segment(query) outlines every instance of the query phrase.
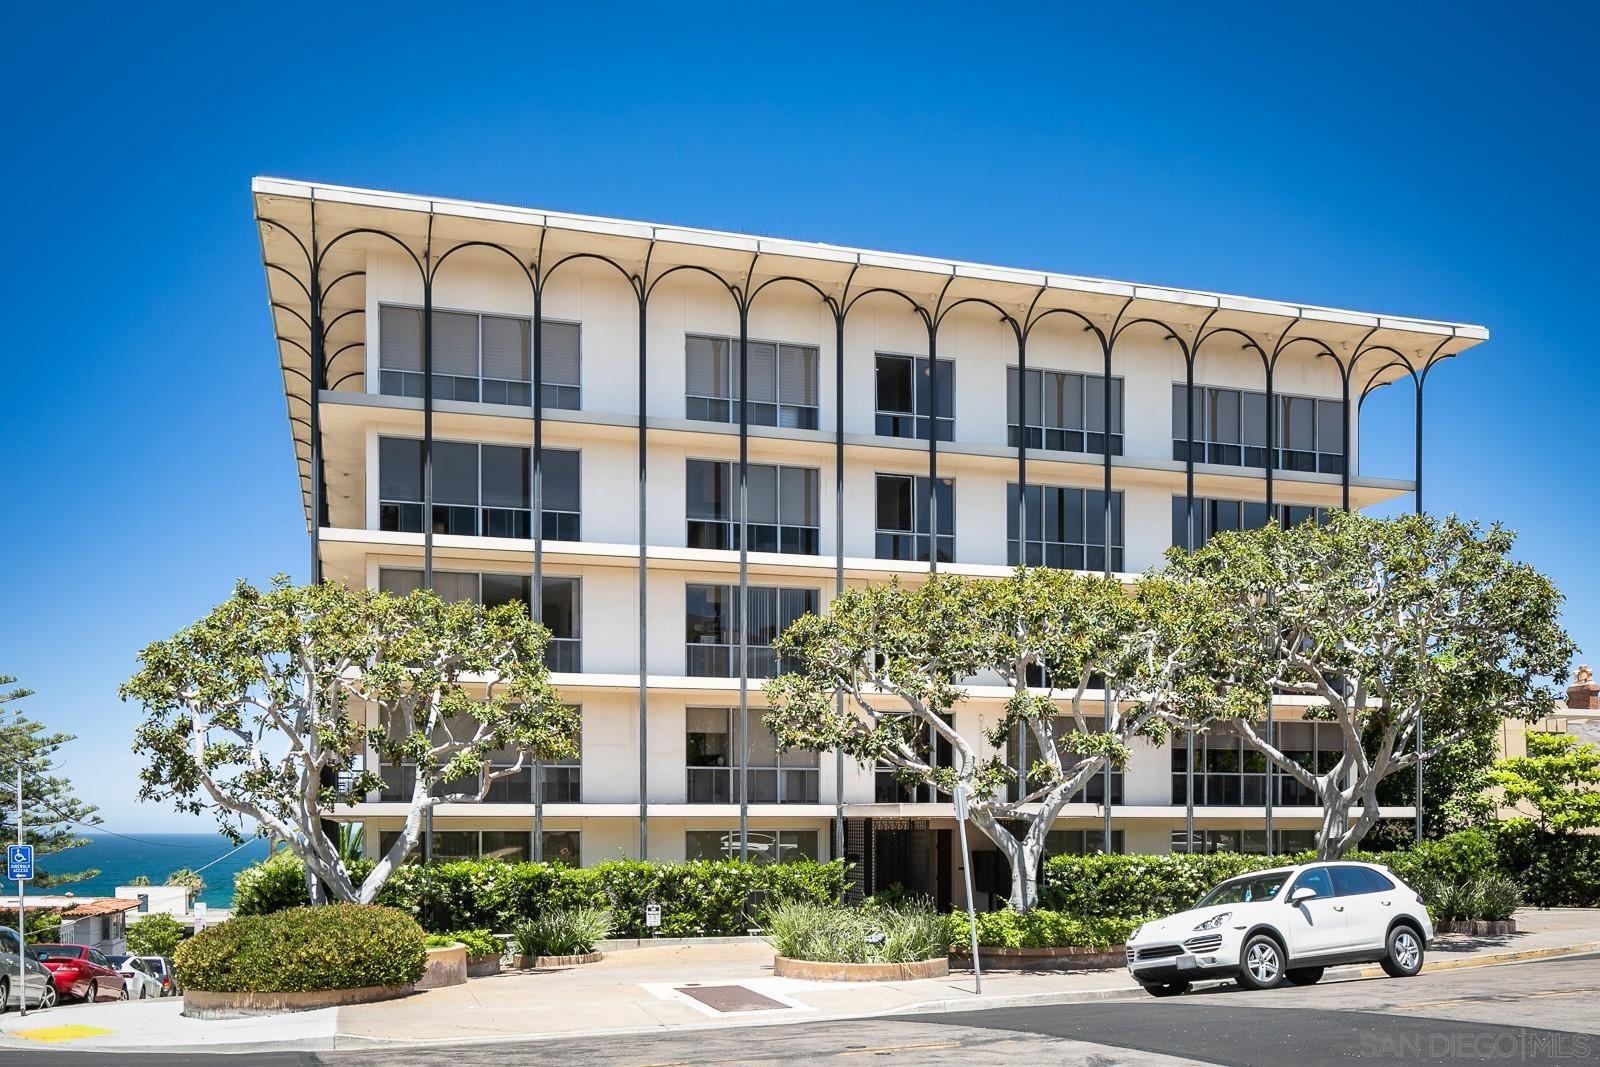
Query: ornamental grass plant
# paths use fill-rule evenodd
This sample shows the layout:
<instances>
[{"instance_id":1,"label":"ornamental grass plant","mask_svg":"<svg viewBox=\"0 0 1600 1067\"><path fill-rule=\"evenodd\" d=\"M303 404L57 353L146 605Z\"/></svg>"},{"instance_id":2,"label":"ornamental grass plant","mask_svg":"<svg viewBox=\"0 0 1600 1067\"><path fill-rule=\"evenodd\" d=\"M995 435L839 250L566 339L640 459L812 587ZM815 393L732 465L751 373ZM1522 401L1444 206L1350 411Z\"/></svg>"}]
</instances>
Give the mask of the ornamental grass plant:
<instances>
[{"instance_id":1,"label":"ornamental grass plant","mask_svg":"<svg viewBox=\"0 0 1600 1067\"><path fill-rule=\"evenodd\" d=\"M776 904L767 912L764 922L765 935L779 955L792 959L832 963L910 963L948 955L949 944L947 919L923 902L910 902L894 906L854 908L800 901Z\"/></svg>"}]
</instances>

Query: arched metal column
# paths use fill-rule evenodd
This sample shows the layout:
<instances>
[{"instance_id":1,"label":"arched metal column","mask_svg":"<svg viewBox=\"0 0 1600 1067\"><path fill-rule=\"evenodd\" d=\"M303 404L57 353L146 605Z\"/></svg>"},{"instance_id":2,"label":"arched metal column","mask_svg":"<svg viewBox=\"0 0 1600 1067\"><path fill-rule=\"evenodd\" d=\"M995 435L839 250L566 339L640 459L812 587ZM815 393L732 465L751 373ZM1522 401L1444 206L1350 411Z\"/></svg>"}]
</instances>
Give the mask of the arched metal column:
<instances>
[{"instance_id":1,"label":"arched metal column","mask_svg":"<svg viewBox=\"0 0 1600 1067\"><path fill-rule=\"evenodd\" d=\"M432 293L433 285L432 235L434 216L430 208L424 254L423 361L424 390L423 489L424 562L423 573L423 588L430 590L434 588L433 565L433 406L434 402ZM423 863L432 862L434 828L433 805L426 807L423 840Z\"/></svg>"}]
</instances>

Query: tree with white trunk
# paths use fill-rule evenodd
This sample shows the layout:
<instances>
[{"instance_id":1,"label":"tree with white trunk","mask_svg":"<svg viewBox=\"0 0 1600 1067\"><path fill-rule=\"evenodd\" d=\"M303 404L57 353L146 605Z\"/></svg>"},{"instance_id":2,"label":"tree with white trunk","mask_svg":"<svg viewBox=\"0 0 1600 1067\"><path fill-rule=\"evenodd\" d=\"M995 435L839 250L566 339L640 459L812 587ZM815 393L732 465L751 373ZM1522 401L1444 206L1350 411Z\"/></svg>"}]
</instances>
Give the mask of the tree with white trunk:
<instances>
[{"instance_id":1,"label":"tree with white trunk","mask_svg":"<svg viewBox=\"0 0 1600 1067\"><path fill-rule=\"evenodd\" d=\"M1385 521L1336 511L1327 523L1220 534L1192 554L1174 550L1164 572L1206 600L1199 612L1230 620L1210 658L1225 666L1216 682L1234 694L1226 720L1212 728L1234 730L1278 772L1311 790L1323 810L1316 848L1320 859L1336 859L1357 846L1379 817L1378 784L1507 719L1536 720L1552 710L1575 648L1558 620L1562 597L1546 576L1510 557L1515 535L1497 526L1486 529L1459 519L1410 516ZM1302 764L1266 735L1265 710L1275 694L1309 698L1306 719L1338 725L1339 755L1325 770Z\"/></svg>"},{"instance_id":2,"label":"tree with white trunk","mask_svg":"<svg viewBox=\"0 0 1600 1067\"><path fill-rule=\"evenodd\" d=\"M141 668L121 689L122 698L144 706L133 749L147 760L141 775L141 799L172 802L181 811L214 813L223 832L238 842L249 831L281 840L304 862L317 900L323 885L337 900L368 903L419 840L426 812L439 804L483 799L495 780L520 772L532 759L567 759L577 753L578 718L549 684L544 655L549 631L530 620L525 606L446 603L428 590L397 596L328 583L296 587L280 576L264 591L239 582L232 597L201 620L140 653ZM409 769L404 829L363 878L356 880L327 821L339 806L358 802L384 782L365 758L369 747L389 764Z\"/></svg>"},{"instance_id":3,"label":"tree with white trunk","mask_svg":"<svg viewBox=\"0 0 1600 1067\"><path fill-rule=\"evenodd\" d=\"M1114 579L1057 570L1020 569L1004 580L935 575L912 589L897 582L845 591L822 616L805 616L786 630L774 647L795 669L768 682L766 722L782 748L839 749L863 763L890 767L903 780L929 785L948 798L960 787L967 790L969 817L1007 859L1011 872L1011 907L1023 911L1038 904L1037 875L1049 829L1067 802L1110 763L1122 764L1133 736L1163 738L1173 725L1208 718L1221 698L1196 659L1218 644L1187 618L1193 599L1166 578L1149 578L1130 590ZM981 736L968 736L955 724L971 684L986 680L1011 692ZM1017 766L1024 745L1011 745L1018 732L1026 734L1027 765ZM1105 701L1106 679L1115 696Z\"/></svg>"}]
</instances>

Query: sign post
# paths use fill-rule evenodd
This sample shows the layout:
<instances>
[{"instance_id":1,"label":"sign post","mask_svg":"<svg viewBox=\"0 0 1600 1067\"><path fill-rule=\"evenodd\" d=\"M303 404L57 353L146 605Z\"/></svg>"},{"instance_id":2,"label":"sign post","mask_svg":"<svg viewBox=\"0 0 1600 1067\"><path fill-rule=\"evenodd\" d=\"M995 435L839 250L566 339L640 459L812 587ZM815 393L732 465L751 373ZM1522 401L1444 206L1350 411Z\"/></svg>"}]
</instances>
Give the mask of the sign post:
<instances>
[{"instance_id":1,"label":"sign post","mask_svg":"<svg viewBox=\"0 0 1600 1067\"><path fill-rule=\"evenodd\" d=\"M971 856L968 846L966 827L969 812L967 791L965 784L957 784L954 794L955 811L960 839L965 887L966 903L969 922L970 948L975 981L975 993L981 995L981 969L976 924L973 882L971 868Z\"/></svg>"},{"instance_id":2,"label":"sign post","mask_svg":"<svg viewBox=\"0 0 1600 1067\"><path fill-rule=\"evenodd\" d=\"M33 847L24 842L23 813L23 770L20 761L17 768L16 791L17 817L17 843L7 847L7 876L18 884L18 938L19 942L17 986L19 993L19 1013L21 1017L26 1017L26 939L25 896L26 882L34 877L34 860Z\"/></svg>"},{"instance_id":3,"label":"sign post","mask_svg":"<svg viewBox=\"0 0 1600 1067\"><path fill-rule=\"evenodd\" d=\"M653 901L646 904L644 917L646 929L649 929L651 938L657 937L661 923L661 906Z\"/></svg>"}]
</instances>

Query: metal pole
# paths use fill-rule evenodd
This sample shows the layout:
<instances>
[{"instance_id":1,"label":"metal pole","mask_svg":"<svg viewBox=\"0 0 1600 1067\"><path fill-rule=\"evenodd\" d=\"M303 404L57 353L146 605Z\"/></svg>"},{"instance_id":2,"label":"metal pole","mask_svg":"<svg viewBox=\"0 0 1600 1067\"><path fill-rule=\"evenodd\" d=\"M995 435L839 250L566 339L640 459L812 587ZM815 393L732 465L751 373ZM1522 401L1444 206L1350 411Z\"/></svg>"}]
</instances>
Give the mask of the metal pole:
<instances>
[{"instance_id":1,"label":"metal pole","mask_svg":"<svg viewBox=\"0 0 1600 1067\"><path fill-rule=\"evenodd\" d=\"M961 852L969 926L969 940L975 983L975 994L981 995L981 967L975 917L974 892L971 868L971 854L969 850L966 829L968 810L966 791L964 785L958 785L955 795L957 820Z\"/></svg>"},{"instance_id":2,"label":"metal pole","mask_svg":"<svg viewBox=\"0 0 1600 1067\"><path fill-rule=\"evenodd\" d=\"M1267 361L1265 374L1266 392L1265 397L1267 442L1265 476L1266 509L1269 523L1278 521L1274 509L1274 470L1277 464L1277 426L1272 361Z\"/></svg>"},{"instance_id":3,"label":"metal pole","mask_svg":"<svg viewBox=\"0 0 1600 1067\"><path fill-rule=\"evenodd\" d=\"M939 397L937 362L937 320L930 316L927 320L928 336L929 410L928 415L929 437L929 473L926 503L929 525L929 552L930 574L936 573L938 565L939 515L937 497L938 472L937 459L937 440Z\"/></svg>"},{"instance_id":4,"label":"metal pole","mask_svg":"<svg viewBox=\"0 0 1600 1067\"><path fill-rule=\"evenodd\" d=\"M648 858L648 829L647 816L648 794L647 767L648 732L647 715L648 698L647 653L647 514L646 491L647 457L647 358L648 256L639 280L638 337L638 452L637 465L638 551L638 601L639 605L638 660L638 859L642 861Z\"/></svg>"},{"instance_id":5,"label":"metal pole","mask_svg":"<svg viewBox=\"0 0 1600 1067\"><path fill-rule=\"evenodd\" d=\"M532 368L531 399L533 411L533 449L531 469L532 536L534 540L533 569L529 607L533 622L542 624L543 598L542 542L543 537L542 482L542 391L543 377L542 354L542 281L534 288L534 312L531 327ZM535 753L531 777L532 800L534 807L534 832L532 855L535 862L543 861L543 817L542 762Z\"/></svg>"},{"instance_id":6,"label":"metal pole","mask_svg":"<svg viewBox=\"0 0 1600 1067\"><path fill-rule=\"evenodd\" d=\"M748 438L748 306L741 298L739 312L739 581L737 604L737 616L739 664L739 818L741 861L748 861L748 765L749 743L748 700L748 617Z\"/></svg>"},{"instance_id":7,"label":"metal pole","mask_svg":"<svg viewBox=\"0 0 1600 1067\"><path fill-rule=\"evenodd\" d=\"M1423 515L1423 451L1423 391L1424 377L1419 375L1416 379L1415 404L1415 485L1414 489L1415 511L1418 516ZM1416 743L1417 762L1415 768L1414 801L1414 840L1420 843L1423 836L1423 779L1424 775L1423 756L1423 715L1420 707L1417 714Z\"/></svg>"},{"instance_id":8,"label":"metal pole","mask_svg":"<svg viewBox=\"0 0 1600 1067\"><path fill-rule=\"evenodd\" d=\"M27 1015L26 995L26 938L25 899L26 879L19 879L17 883L18 887L18 930L19 938L18 971L19 1009L21 1018ZM23 767L20 759L17 768L16 793L17 815L17 845L25 844L23 818Z\"/></svg>"},{"instance_id":9,"label":"metal pole","mask_svg":"<svg viewBox=\"0 0 1600 1067\"><path fill-rule=\"evenodd\" d=\"M1266 854L1271 855L1275 853L1273 828L1275 776L1273 765L1269 759L1266 764L1266 797L1264 813L1264 825L1266 837ZM1274 706L1269 694L1266 724L1267 744L1276 748Z\"/></svg>"},{"instance_id":10,"label":"metal pole","mask_svg":"<svg viewBox=\"0 0 1600 1067\"><path fill-rule=\"evenodd\" d=\"M1027 511L1026 499L1027 483L1026 456L1027 449L1026 440L1027 427L1026 414L1026 402L1027 392L1026 335L1018 332L1018 391L1017 400L1018 422L1018 504L1016 518L1018 551L1015 565L1024 567L1027 563L1026 556L1027 533L1026 529Z\"/></svg>"},{"instance_id":11,"label":"metal pole","mask_svg":"<svg viewBox=\"0 0 1600 1067\"><path fill-rule=\"evenodd\" d=\"M320 554L320 534L325 486L320 421L320 394L323 382L323 357L319 250L316 237L315 202L313 198L311 206L310 319L310 411L311 543L310 580L313 585L321 585L323 569Z\"/></svg>"},{"instance_id":12,"label":"metal pole","mask_svg":"<svg viewBox=\"0 0 1600 1067\"><path fill-rule=\"evenodd\" d=\"M1104 366L1103 389L1103 506L1104 574L1108 579L1112 573L1112 472L1111 453L1112 431L1112 353L1114 333L1103 344ZM1113 854L1112 777L1111 761L1107 758L1102 773L1103 795L1103 851L1107 856ZM1109 736L1112 728L1115 693L1113 679L1107 677L1104 681L1104 729Z\"/></svg>"},{"instance_id":13,"label":"metal pole","mask_svg":"<svg viewBox=\"0 0 1600 1067\"><path fill-rule=\"evenodd\" d=\"M1194 739L1194 731L1192 727L1187 731L1186 744L1187 751L1186 780L1186 825L1185 853L1193 854L1194 849L1194 768L1195 762Z\"/></svg>"},{"instance_id":14,"label":"metal pole","mask_svg":"<svg viewBox=\"0 0 1600 1067\"><path fill-rule=\"evenodd\" d=\"M844 413L845 409L844 374L845 312L842 293L840 306L835 310L836 342L835 453L836 496L835 507L835 598L844 593ZM844 792L844 754L842 748L835 750L835 775L834 847L831 858L841 859L845 852ZM844 698L842 692L836 695L836 711L842 720L844 712Z\"/></svg>"},{"instance_id":15,"label":"metal pole","mask_svg":"<svg viewBox=\"0 0 1600 1067\"><path fill-rule=\"evenodd\" d=\"M1195 428L1195 385L1194 381L1196 352L1186 359L1185 421L1186 429L1185 472L1186 479L1185 548L1191 552L1199 547L1195 526L1194 446Z\"/></svg>"},{"instance_id":16,"label":"metal pole","mask_svg":"<svg viewBox=\"0 0 1600 1067\"><path fill-rule=\"evenodd\" d=\"M433 497L433 346L431 234L434 216L430 212L428 223L428 236L425 248L423 337L424 391L423 491L424 563L423 588L433 590L433 544L434 534ZM423 864L432 862L434 829L433 808L432 803L424 811Z\"/></svg>"}]
</instances>

